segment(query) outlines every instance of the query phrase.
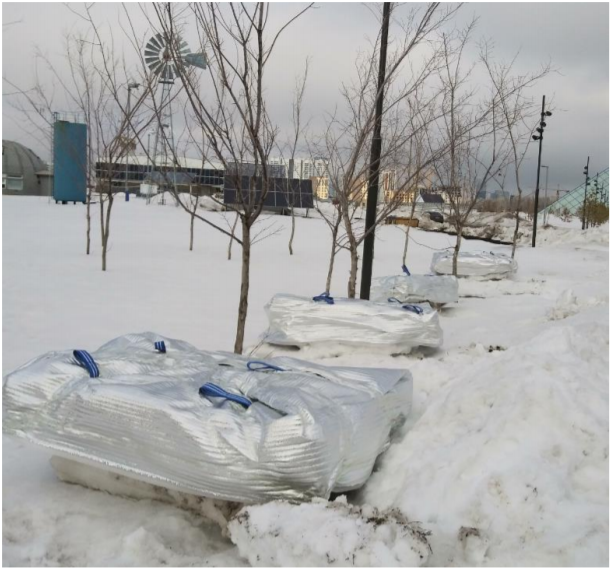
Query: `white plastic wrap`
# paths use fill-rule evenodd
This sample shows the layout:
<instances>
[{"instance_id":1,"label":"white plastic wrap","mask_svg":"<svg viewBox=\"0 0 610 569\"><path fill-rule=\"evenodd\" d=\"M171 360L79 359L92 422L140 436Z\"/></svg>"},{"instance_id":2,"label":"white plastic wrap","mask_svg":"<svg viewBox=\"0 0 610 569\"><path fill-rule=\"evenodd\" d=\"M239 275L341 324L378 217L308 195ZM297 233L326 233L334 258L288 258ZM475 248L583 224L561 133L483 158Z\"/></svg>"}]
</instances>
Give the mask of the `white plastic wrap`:
<instances>
[{"instance_id":1,"label":"white plastic wrap","mask_svg":"<svg viewBox=\"0 0 610 569\"><path fill-rule=\"evenodd\" d=\"M411 275L404 274L377 278L373 279L371 287L371 300L377 302L383 302L393 297L404 303L415 302L427 302L438 305L458 302L458 279L452 276L438 275Z\"/></svg>"},{"instance_id":2,"label":"white plastic wrap","mask_svg":"<svg viewBox=\"0 0 610 569\"><path fill-rule=\"evenodd\" d=\"M408 349L417 346L439 347L442 343L442 333L437 312L428 306L417 307L417 312L405 308L400 303L367 301L358 299L334 298L332 304L316 301L309 298L277 293L266 307L269 324L269 329L265 339L270 344L298 346L325 343L331 343L361 346L384 346Z\"/></svg>"},{"instance_id":3,"label":"white plastic wrap","mask_svg":"<svg viewBox=\"0 0 610 569\"><path fill-rule=\"evenodd\" d=\"M412 395L412 380L409 371L396 369L326 367L286 357L256 363L237 355L201 351L186 343L149 333L121 336L88 355L100 372L97 378L75 362L72 351L50 352L5 377L3 388L3 430L54 451L57 455L171 489L224 500L253 503L274 499L302 500L358 488L369 478L377 456L389 446L389 432L409 411ZM209 382L250 406L240 404L209 392ZM164 341L165 353L155 352L155 341ZM199 389L206 383L208 391L201 395Z\"/></svg>"},{"instance_id":4,"label":"white plastic wrap","mask_svg":"<svg viewBox=\"0 0 610 569\"><path fill-rule=\"evenodd\" d=\"M480 251L478 252L460 252L458 255L458 264L457 271L459 277L473 277L483 280L493 280L502 279L514 274L517 270L517 262L509 256L498 253ZM448 251L438 252L433 255L431 266L431 270L437 274L442 275L448 275L452 274L453 264L453 251L449 250Z\"/></svg>"}]
</instances>

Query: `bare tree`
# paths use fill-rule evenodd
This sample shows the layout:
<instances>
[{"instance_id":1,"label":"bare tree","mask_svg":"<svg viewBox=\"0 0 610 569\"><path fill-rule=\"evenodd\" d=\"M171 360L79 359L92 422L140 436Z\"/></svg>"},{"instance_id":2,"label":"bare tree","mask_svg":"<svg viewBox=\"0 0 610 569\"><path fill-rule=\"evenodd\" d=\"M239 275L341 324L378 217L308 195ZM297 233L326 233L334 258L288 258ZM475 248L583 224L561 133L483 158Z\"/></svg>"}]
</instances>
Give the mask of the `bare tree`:
<instances>
[{"instance_id":1,"label":"bare tree","mask_svg":"<svg viewBox=\"0 0 610 569\"><path fill-rule=\"evenodd\" d=\"M404 192L411 189L421 170L428 167L442 149L424 146L425 153L418 167L408 153L410 141L435 120L435 107L439 92L432 87L426 91L423 87L434 74L440 62L438 51L430 40L440 27L452 17L456 8L440 8L439 3L430 3L419 9L411 9L405 22L396 22L402 32L389 43L394 46L388 57L385 81L383 85L384 109L382 121L382 148L379 167L383 186L385 181L384 201L378 205L377 222L369 231L374 231L402 203L401 198ZM376 81L376 47L380 40L380 34L370 53L361 55L356 62L357 79L352 83L343 87L341 93L346 109L344 115L336 111L327 118L325 132L318 143L321 153L328 157L330 179L341 207L343 233L338 240L339 246L346 249L350 256L350 268L347 291L348 297L355 297L359 256L358 249L366 236L364 225L356 212L365 204L368 184L370 150L375 122L375 105L382 92ZM414 122L410 118L413 112L420 118L414 130Z\"/></svg>"},{"instance_id":2,"label":"bare tree","mask_svg":"<svg viewBox=\"0 0 610 569\"><path fill-rule=\"evenodd\" d=\"M179 79L190 105L193 118L204 133L212 154L224 167L226 180L234 189L235 203L226 205L238 214L241 224L241 235L239 239L220 227L214 226L242 246L242 265L236 336L234 348L235 353L242 353L247 314L250 277L251 249L254 241L262 236L253 234L253 227L261 215L268 193L272 190L269 163L270 153L277 143L278 130L272 121L265 100L265 71L281 33L312 5L307 6L279 28L275 34L270 35L267 28L270 8L268 4L258 3L253 6L241 5L221 5L211 3L189 5L201 39L200 49L208 54L209 84L205 98L198 78L191 68L181 65L176 50L177 26L170 4L155 5L158 22L178 66Z\"/></svg>"},{"instance_id":3,"label":"bare tree","mask_svg":"<svg viewBox=\"0 0 610 569\"><path fill-rule=\"evenodd\" d=\"M481 44L481 58L497 96L498 110L502 115L505 128L508 134L512 156L511 161L514 172L517 193L515 217L515 227L511 255L514 259L518 240L523 190L521 172L522 165L532 140L532 134L537 125L538 112L538 103L531 98L526 96L526 91L551 72L550 64L543 65L539 70L523 75L514 73L513 69L516 58L507 63L494 63L492 55L493 47L488 41Z\"/></svg>"}]
</instances>

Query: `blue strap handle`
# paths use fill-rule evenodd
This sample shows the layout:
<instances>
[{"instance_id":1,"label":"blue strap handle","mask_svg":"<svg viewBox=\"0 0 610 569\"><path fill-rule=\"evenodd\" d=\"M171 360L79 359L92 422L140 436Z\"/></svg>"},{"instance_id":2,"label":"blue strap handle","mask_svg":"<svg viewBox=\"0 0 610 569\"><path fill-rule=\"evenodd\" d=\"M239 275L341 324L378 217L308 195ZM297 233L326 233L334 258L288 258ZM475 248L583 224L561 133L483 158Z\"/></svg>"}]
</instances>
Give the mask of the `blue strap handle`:
<instances>
[{"instance_id":1,"label":"blue strap handle","mask_svg":"<svg viewBox=\"0 0 610 569\"><path fill-rule=\"evenodd\" d=\"M249 361L247 364L247 369L251 371L261 371L265 370L282 371L286 371L282 368L274 365L267 362L261 361Z\"/></svg>"},{"instance_id":2,"label":"blue strap handle","mask_svg":"<svg viewBox=\"0 0 610 569\"><path fill-rule=\"evenodd\" d=\"M393 303L401 303L401 301L395 297L391 297L387 299L388 302Z\"/></svg>"},{"instance_id":3,"label":"blue strap handle","mask_svg":"<svg viewBox=\"0 0 610 569\"><path fill-rule=\"evenodd\" d=\"M217 385L212 383L206 383L199 388L199 395L205 397L221 397L241 405L246 409L250 407L252 403L248 398L235 394L229 392Z\"/></svg>"},{"instance_id":4,"label":"blue strap handle","mask_svg":"<svg viewBox=\"0 0 610 569\"><path fill-rule=\"evenodd\" d=\"M411 274L406 265L403 264L402 267L403 272L408 276L411 276Z\"/></svg>"},{"instance_id":5,"label":"blue strap handle","mask_svg":"<svg viewBox=\"0 0 610 569\"><path fill-rule=\"evenodd\" d=\"M159 351L161 353L166 353L166 346L164 341L156 341L154 344L155 350Z\"/></svg>"},{"instance_id":6,"label":"blue strap handle","mask_svg":"<svg viewBox=\"0 0 610 569\"><path fill-rule=\"evenodd\" d=\"M325 302L328 304L334 304L334 298L330 296L328 292L325 292L321 294L313 297L313 301L318 302Z\"/></svg>"},{"instance_id":7,"label":"blue strap handle","mask_svg":"<svg viewBox=\"0 0 610 569\"><path fill-rule=\"evenodd\" d=\"M97 378L100 374L99 369L96 363L92 357L87 351L83 350L74 350L73 354L78 364L82 367L86 368L91 378Z\"/></svg>"},{"instance_id":8,"label":"blue strap handle","mask_svg":"<svg viewBox=\"0 0 610 569\"><path fill-rule=\"evenodd\" d=\"M404 309L413 312L419 315L423 314L423 310L421 307L413 305L407 304L406 304L401 307Z\"/></svg>"}]
</instances>

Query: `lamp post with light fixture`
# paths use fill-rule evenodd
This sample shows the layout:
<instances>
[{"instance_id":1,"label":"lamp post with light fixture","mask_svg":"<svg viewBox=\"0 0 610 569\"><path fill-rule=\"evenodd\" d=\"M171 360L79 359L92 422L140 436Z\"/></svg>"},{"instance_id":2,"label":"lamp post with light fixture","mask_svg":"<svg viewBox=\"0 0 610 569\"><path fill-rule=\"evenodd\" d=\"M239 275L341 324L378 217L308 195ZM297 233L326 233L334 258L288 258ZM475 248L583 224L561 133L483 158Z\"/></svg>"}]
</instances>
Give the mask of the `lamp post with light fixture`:
<instances>
[{"instance_id":1,"label":"lamp post with light fixture","mask_svg":"<svg viewBox=\"0 0 610 569\"><path fill-rule=\"evenodd\" d=\"M542 145L544 129L547 125L545 118L552 115L552 111L545 111L545 96L543 96L542 101L541 117L539 126L536 130L537 134L532 135L533 140L538 141L539 145L536 188L535 192L533 224L532 247L535 248L536 244L537 223L539 196L541 161L542 149Z\"/></svg>"}]
</instances>

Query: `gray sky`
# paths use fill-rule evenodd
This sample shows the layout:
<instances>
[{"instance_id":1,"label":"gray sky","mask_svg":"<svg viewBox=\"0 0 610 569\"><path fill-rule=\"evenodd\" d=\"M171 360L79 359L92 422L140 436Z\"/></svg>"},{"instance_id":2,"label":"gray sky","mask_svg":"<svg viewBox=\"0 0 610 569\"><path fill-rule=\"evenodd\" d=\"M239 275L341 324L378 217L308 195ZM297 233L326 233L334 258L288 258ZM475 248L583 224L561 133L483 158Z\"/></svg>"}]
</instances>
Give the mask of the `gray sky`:
<instances>
[{"instance_id":1,"label":"gray sky","mask_svg":"<svg viewBox=\"0 0 610 569\"><path fill-rule=\"evenodd\" d=\"M479 19L473 39L490 38L494 41L496 56L507 59L519 51L518 70L532 70L550 58L558 72L543 79L531 93L540 101L543 94L554 101L554 115L549 119L544 141L543 163L550 165L549 189L570 189L583 181L582 168L590 154L592 174L607 167L609 150L609 39L608 35L609 5L605 3L478 3L465 5L455 18L453 25L462 25L476 15ZM314 120L339 102L339 86L353 76L355 57L359 50L365 50L378 31L378 24L367 5L356 3L318 3L316 9L305 14L281 39L268 74L269 101L281 124L289 115L295 76L302 71L307 55L311 58L304 113ZM83 23L61 3L4 3L2 7L3 27L3 76L23 87L31 87L35 82L33 50L38 47L62 68L64 32L85 29ZM7 97L3 96L2 138L18 141L32 148L45 159L49 159L49 151L44 142L28 133L23 127L23 120L7 103ZM106 3L94 6L97 21L120 37L121 5ZM537 146L531 146L524 172L525 186L534 188ZM300 4L277 3L272 6L272 14L280 21L299 10ZM136 6L131 4L130 10L136 21L138 33L146 37L148 25ZM477 55L474 44L469 53L471 60ZM13 90L4 83L3 94ZM126 47L126 58L134 57Z\"/></svg>"}]
</instances>

